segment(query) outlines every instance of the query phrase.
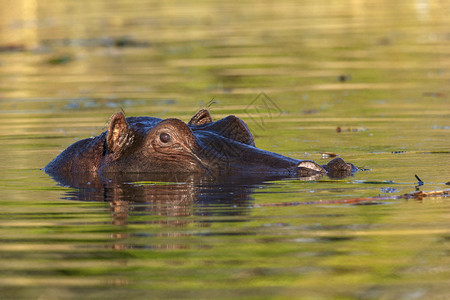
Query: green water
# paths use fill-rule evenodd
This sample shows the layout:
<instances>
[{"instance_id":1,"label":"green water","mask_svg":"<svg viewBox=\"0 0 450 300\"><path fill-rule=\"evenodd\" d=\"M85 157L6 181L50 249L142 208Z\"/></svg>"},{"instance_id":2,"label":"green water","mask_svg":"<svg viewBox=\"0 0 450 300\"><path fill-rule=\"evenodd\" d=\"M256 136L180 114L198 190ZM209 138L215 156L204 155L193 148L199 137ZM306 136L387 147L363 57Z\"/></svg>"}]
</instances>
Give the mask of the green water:
<instances>
[{"instance_id":1,"label":"green water","mask_svg":"<svg viewBox=\"0 0 450 300\"><path fill-rule=\"evenodd\" d=\"M447 299L450 295L449 224L449 199L441 196L419 200L394 198L416 190L437 191L449 189L450 86L450 6L444 1L243 1L232 3L213 1L44 1L0 1L0 299L130 299L175 298L232 299ZM82 190L61 186L40 169L71 143L104 132L112 114L123 109L128 116L177 117L187 122L197 109L208 106L215 120L233 113L249 124L258 147L299 159L311 159L323 164L321 152L332 152L366 170L340 181L324 177L317 181L281 180L266 182L235 181L218 185L189 179L168 185L142 180L131 181L115 188ZM391 199L362 202L378 205L351 205L343 200L391 195ZM426 184L418 187L416 175Z\"/></svg>"}]
</instances>

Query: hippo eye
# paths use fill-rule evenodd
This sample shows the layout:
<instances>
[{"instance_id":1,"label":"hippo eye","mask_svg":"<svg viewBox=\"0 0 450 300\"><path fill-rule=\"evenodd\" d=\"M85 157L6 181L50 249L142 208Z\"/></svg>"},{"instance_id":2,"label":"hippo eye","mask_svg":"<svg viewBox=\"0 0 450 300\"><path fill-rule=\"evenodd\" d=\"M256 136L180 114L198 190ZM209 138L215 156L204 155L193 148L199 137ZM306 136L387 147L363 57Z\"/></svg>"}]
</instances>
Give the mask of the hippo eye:
<instances>
[{"instance_id":1,"label":"hippo eye","mask_svg":"<svg viewBox=\"0 0 450 300\"><path fill-rule=\"evenodd\" d=\"M162 143L167 143L171 141L171 136L169 134L165 133L161 133L160 135L160 139Z\"/></svg>"}]
</instances>

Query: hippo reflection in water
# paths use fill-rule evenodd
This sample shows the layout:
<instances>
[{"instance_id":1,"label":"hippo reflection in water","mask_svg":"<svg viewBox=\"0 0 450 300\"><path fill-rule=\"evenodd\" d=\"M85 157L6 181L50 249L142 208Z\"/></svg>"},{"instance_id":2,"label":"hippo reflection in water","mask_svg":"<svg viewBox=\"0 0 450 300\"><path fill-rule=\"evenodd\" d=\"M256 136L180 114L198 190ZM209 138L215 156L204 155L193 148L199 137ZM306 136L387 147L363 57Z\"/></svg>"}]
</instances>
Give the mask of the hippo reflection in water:
<instances>
[{"instance_id":1,"label":"hippo reflection in water","mask_svg":"<svg viewBox=\"0 0 450 300\"><path fill-rule=\"evenodd\" d=\"M230 116L214 122L208 110L202 109L194 115L187 124L178 119L172 118L163 120L151 117L126 117L121 111L112 116L108 130L95 137L78 141L66 149L45 167L44 171L61 181L83 174L102 176L116 174L152 174L152 178L156 174L201 174L209 177L244 176L248 177L289 178L298 178L315 179L325 174L331 177L346 177L358 170L354 165L337 158L322 166L310 160L298 160L256 148L253 137L244 122L235 116Z\"/></svg>"}]
</instances>

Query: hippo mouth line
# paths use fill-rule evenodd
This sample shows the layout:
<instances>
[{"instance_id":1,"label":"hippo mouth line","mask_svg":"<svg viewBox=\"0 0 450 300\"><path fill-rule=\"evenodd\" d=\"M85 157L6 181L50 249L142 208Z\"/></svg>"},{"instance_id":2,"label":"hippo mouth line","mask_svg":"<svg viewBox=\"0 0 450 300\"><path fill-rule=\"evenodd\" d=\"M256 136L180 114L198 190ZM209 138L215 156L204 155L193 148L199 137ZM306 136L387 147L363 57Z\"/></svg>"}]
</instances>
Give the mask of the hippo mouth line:
<instances>
[{"instance_id":1,"label":"hippo mouth line","mask_svg":"<svg viewBox=\"0 0 450 300\"><path fill-rule=\"evenodd\" d=\"M172 149L177 150L184 154L180 154L179 156L192 158L195 163L203 169L203 170L208 173L212 171L205 165L197 154L189 147L181 143L177 143L173 145ZM165 157L166 160L171 160L176 162L180 162L180 160L176 158L172 158L172 159ZM155 149L158 153L164 154L168 154L162 151L159 151Z\"/></svg>"},{"instance_id":2,"label":"hippo mouth line","mask_svg":"<svg viewBox=\"0 0 450 300\"><path fill-rule=\"evenodd\" d=\"M187 147L184 149L187 150L191 157L195 158L194 159L198 164L201 167L208 173L212 172L211 171L208 167L206 167L202 161L198 156L198 155L191 150L192 149L187 149Z\"/></svg>"}]
</instances>

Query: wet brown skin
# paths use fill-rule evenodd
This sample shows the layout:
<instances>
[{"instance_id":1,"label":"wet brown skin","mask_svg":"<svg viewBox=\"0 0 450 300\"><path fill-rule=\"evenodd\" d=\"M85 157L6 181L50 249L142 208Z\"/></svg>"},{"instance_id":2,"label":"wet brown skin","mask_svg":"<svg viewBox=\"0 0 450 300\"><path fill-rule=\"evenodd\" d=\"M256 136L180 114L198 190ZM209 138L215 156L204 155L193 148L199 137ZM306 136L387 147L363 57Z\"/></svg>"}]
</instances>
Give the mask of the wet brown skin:
<instances>
[{"instance_id":1,"label":"wet brown skin","mask_svg":"<svg viewBox=\"0 0 450 300\"><path fill-rule=\"evenodd\" d=\"M148 173L155 174L159 173L163 174L190 173L218 176L235 175L257 176L263 174L282 177L309 177L313 179L326 173L332 177L346 177L358 170L354 165L344 162L341 158L337 158L322 166L312 161L295 159L259 149L255 147L254 138L243 121L233 115L214 122L207 110L199 110L187 124L177 119L172 118L163 120L149 117L132 117L126 118L122 111L112 116L108 130L93 138L84 139L71 145L45 167L44 171L59 178L69 177L81 173L114 174Z\"/></svg>"}]
</instances>

